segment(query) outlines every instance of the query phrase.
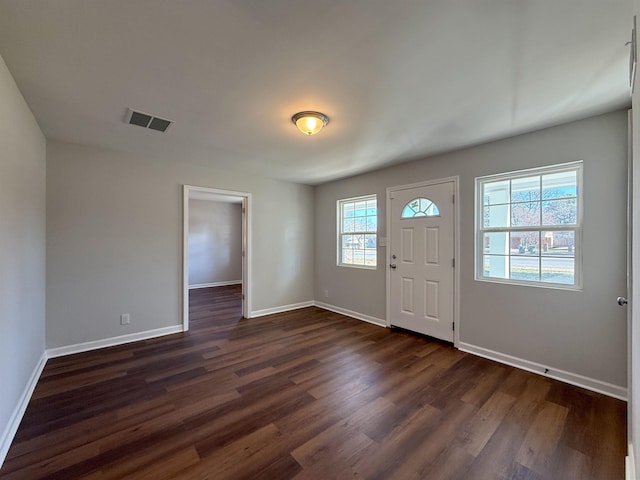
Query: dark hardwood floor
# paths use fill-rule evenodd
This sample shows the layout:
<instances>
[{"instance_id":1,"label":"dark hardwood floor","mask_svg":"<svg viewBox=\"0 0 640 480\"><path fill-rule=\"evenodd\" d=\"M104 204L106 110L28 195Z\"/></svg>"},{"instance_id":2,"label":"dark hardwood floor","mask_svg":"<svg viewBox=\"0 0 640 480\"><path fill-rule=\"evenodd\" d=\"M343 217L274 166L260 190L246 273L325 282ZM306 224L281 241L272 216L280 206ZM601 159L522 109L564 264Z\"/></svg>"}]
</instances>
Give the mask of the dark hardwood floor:
<instances>
[{"instance_id":1,"label":"dark hardwood floor","mask_svg":"<svg viewBox=\"0 0 640 480\"><path fill-rule=\"evenodd\" d=\"M239 287L221 287L193 291L191 305L191 332L50 360L47 364L0 474L1 479L270 479L431 479L608 480L623 479L626 444L626 403L470 355L429 339L381 328L313 307L249 320L240 318Z\"/></svg>"}]
</instances>

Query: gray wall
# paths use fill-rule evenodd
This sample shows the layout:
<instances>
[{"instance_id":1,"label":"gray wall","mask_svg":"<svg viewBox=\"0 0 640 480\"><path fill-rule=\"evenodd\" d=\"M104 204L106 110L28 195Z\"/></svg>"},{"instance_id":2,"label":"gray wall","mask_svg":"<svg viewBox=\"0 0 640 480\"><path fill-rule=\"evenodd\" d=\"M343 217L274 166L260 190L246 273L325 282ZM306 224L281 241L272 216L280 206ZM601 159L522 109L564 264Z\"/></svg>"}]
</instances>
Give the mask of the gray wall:
<instances>
[{"instance_id":1,"label":"gray wall","mask_svg":"<svg viewBox=\"0 0 640 480\"><path fill-rule=\"evenodd\" d=\"M616 305L615 298L626 291L627 133L627 112L620 111L390 168L316 187L315 299L385 320L385 282L386 248L379 247L379 265L376 271L336 267L336 199L375 193L379 200L379 236L386 236L386 187L460 175L460 300L460 341L469 344L621 386L626 386L626 323L624 310ZM474 177L572 161L584 159L584 202L583 247L584 291L570 291L479 282L474 280ZM329 298L324 298L324 289L329 289Z\"/></svg>"},{"instance_id":2,"label":"gray wall","mask_svg":"<svg viewBox=\"0 0 640 480\"><path fill-rule=\"evenodd\" d=\"M0 340L0 446L5 439L6 431L12 415L27 384L45 349L45 208L46 146L45 139L6 66L0 57L0 327L1 331Z\"/></svg>"},{"instance_id":3,"label":"gray wall","mask_svg":"<svg viewBox=\"0 0 640 480\"><path fill-rule=\"evenodd\" d=\"M208 200L190 199L189 204L189 286L242 280L242 205Z\"/></svg>"},{"instance_id":4,"label":"gray wall","mask_svg":"<svg viewBox=\"0 0 640 480\"><path fill-rule=\"evenodd\" d=\"M186 184L252 193L252 227L253 238L252 265L252 311L313 300L313 188L249 175L244 173L138 156L101 148L52 141L47 144L47 346L53 348L181 324L182 292L182 185ZM120 313L131 313L131 325L119 326Z\"/></svg>"}]
</instances>

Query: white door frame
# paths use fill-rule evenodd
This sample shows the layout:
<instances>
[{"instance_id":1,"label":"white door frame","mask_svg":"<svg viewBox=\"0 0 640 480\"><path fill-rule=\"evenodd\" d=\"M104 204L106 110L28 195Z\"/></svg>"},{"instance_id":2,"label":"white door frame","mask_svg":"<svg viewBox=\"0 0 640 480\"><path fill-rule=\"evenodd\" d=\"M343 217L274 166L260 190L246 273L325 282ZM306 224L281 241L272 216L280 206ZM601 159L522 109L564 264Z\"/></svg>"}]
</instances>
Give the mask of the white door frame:
<instances>
[{"instance_id":1,"label":"white door frame","mask_svg":"<svg viewBox=\"0 0 640 480\"><path fill-rule=\"evenodd\" d=\"M183 305L183 331L189 331L189 250L188 246L189 230L189 201L191 192L199 192L238 197L243 197L242 204L244 210L242 224L242 249L243 253L242 264L242 289L243 293L242 308L242 314L245 318L249 318L251 310L251 230L251 194L246 192L241 192L204 187L184 185L183 190L183 291L182 299Z\"/></svg>"},{"instance_id":2,"label":"white door frame","mask_svg":"<svg viewBox=\"0 0 640 480\"><path fill-rule=\"evenodd\" d=\"M640 336L640 202L640 188L636 188L640 173L640 155L638 145L640 137L635 130L639 126L637 109L631 109L629 113L629 156L628 185L629 191L628 214L627 283L628 290L627 295L627 336L627 368L627 427L628 455L626 461L626 468L627 478L636 478L640 464L638 456L638 438L640 434L640 424L638 407L640 403L638 397L640 381L640 348L637 341Z\"/></svg>"},{"instance_id":3,"label":"white door frame","mask_svg":"<svg viewBox=\"0 0 640 480\"><path fill-rule=\"evenodd\" d=\"M391 227L391 194L396 191L445 183L453 182L454 198L454 219L453 223L454 233L454 305L454 345L457 349L460 341L459 290L460 277L459 272L460 260L459 230L459 176L453 176L444 178L391 187L386 188L386 230L388 239L386 243L387 251L385 256L386 260L386 323L387 327L391 327L391 272L389 266L392 262L390 257Z\"/></svg>"}]
</instances>

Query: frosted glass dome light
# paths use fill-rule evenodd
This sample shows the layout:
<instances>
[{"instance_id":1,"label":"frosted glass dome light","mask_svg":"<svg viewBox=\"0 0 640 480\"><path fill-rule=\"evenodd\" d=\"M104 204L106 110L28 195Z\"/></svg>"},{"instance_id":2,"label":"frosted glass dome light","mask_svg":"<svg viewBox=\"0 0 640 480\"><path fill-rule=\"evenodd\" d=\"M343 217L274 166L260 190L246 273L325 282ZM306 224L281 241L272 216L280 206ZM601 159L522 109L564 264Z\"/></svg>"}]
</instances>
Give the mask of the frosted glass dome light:
<instances>
[{"instance_id":1,"label":"frosted glass dome light","mask_svg":"<svg viewBox=\"0 0 640 480\"><path fill-rule=\"evenodd\" d=\"M325 115L323 113L311 111L298 112L292 117L292 121L303 134L308 135L314 135L321 131L323 127L329 123L329 118Z\"/></svg>"}]
</instances>

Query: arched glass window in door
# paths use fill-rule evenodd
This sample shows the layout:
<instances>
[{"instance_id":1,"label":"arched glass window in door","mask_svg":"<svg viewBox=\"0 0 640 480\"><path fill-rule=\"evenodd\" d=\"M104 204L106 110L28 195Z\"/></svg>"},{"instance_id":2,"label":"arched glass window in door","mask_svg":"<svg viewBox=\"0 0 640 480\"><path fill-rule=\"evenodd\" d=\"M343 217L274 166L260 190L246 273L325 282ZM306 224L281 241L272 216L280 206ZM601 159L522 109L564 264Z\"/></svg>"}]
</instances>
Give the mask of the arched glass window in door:
<instances>
[{"instance_id":1,"label":"arched glass window in door","mask_svg":"<svg viewBox=\"0 0 640 480\"><path fill-rule=\"evenodd\" d=\"M401 216L402 219L421 217L435 217L440 215L438 207L434 202L427 198L422 197L420 198L416 198L408 202L403 209Z\"/></svg>"}]
</instances>

